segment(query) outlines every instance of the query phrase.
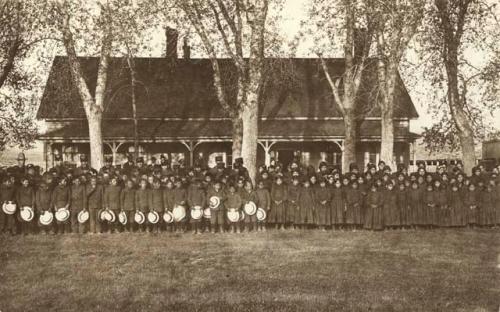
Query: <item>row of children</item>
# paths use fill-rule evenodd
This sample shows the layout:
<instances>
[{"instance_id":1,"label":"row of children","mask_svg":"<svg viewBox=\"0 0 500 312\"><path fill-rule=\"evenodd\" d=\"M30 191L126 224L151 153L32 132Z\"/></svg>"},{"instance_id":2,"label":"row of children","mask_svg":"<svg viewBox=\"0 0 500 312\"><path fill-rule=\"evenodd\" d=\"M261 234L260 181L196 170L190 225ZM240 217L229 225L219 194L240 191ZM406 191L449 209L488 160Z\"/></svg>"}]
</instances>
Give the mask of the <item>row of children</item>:
<instances>
[{"instance_id":1,"label":"row of children","mask_svg":"<svg viewBox=\"0 0 500 312\"><path fill-rule=\"evenodd\" d=\"M435 174L408 175L404 173L374 175L357 173L301 176L293 172L287 180L281 175L265 178L260 174L255 190L249 179L239 177L234 183L227 180L163 178L153 176L136 179L122 179L115 175L75 176L70 181L66 175L59 176L55 186L50 175L33 187L28 177L21 177L18 184L14 176L5 177L0 188L0 202L3 208L0 212L0 231L29 234L38 231L60 233L89 233L132 231L185 231L189 226L195 234L206 230L211 232L265 230L267 224L281 228L359 229L363 228L375 230L390 229L478 226L489 227L500 225L500 189L496 180L491 178L472 179L460 174L447 180ZM161 218L155 222L135 223L136 211L145 214L154 212L161 216L174 212L176 207L183 207L187 212L182 218L169 223ZM48 213L54 213L62 208L69 210L69 219L45 224L40 223L40 217ZM124 214L128 221L125 225L117 219L112 221L100 218L102 211L109 211L115 215ZM257 218L256 211L243 209L249 202L264 211L265 219ZM31 208L33 212L31 218L23 218L21 212L26 208ZM83 211L88 212L89 220L79 220L78 215ZM192 210L208 210L204 218ZM231 212L241 214L241 218L231 218ZM14 212L5 208L19 207Z\"/></svg>"}]
</instances>

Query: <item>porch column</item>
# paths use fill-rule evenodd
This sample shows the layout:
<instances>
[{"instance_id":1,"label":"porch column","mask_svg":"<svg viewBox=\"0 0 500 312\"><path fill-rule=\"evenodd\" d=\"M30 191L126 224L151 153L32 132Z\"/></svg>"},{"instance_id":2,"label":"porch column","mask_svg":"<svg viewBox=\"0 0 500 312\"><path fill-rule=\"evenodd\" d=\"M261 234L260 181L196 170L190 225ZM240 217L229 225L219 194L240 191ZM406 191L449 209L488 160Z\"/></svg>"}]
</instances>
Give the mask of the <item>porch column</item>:
<instances>
[{"instance_id":1,"label":"porch column","mask_svg":"<svg viewBox=\"0 0 500 312\"><path fill-rule=\"evenodd\" d=\"M195 149L198 145L202 143L203 142L197 142L190 140L181 140L180 143L182 143L188 149L189 153L189 161L190 167L193 167L194 165L194 153Z\"/></svg>"},{"instance_id":2,"label":"porch column","mask_svg":"<svg viewBox=\"0 0 500 312\"><path fill-rule=\"evenodd\" d=\"M258 142L264 150L265 156L265 163L266 167L269 167L271 163L271 159L270 150L272 146L276 143L276 141L262 140L264 141L260 140Z\"/></svg>"},{"instance_id":3,"label":"porch column","mask_svg":"<svg viewBox=\"0 0 500 312\"><path fill-rule=\"evenodd\" d=\"M121 142L119 143L115 141L110 142L105 142L105 144L107 144L109 146L112 153L112 162L113 166L116 166L117 156L117 152L119 147L125 143L123 142Z\"/></svg>"}]
</instances>

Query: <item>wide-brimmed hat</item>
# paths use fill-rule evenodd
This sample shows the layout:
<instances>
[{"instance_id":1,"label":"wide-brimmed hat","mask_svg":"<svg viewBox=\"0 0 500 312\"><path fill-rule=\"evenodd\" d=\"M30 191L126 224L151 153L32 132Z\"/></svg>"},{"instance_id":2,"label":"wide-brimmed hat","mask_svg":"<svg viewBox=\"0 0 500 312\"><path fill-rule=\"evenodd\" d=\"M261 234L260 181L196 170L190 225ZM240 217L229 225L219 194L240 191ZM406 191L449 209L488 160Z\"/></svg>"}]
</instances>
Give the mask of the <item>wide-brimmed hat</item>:
<instances>
[{"instance_id":1,"label":"wide-brimmed hat","mask_svg":"<svg viewBox=\"0 0 500 312\"><path fill-rule=\"evenodd\" d=\"M44 211L39 217L39 221L41 225L49 225L53 222L54 216L54 215L52 212L48 211Z\"/></svg>"},{"instance_id":2,"label":"wide-brimmed hat","mask_svg":"<svg viewBox=\"0 0 500 312\"><path fill-rule=\"evenodd\" d=\"M227 217L229 221L234 223L240 221L241 216L238 210L233 208L234 209L229 209L227 212Z\"/></svg>"},{"instance_id":3,"label":"wide-brimmed hat","mask_svg":"<svg viewBox=\"0 0 500 312\"><path fill-rule=\"evenodd\" d=\"M178 205L174 207L173 212L174 221L179 222L183 220L186 216L186 210L184 206Z\"/></svg>"},{"instance_id":4,"label":"wide-brimmed hat","mask_svg":"<svg viewBox=\"0 0 500 312\"><path fill-rule=\"evenodd\" d=\"M144 214L140 211L136 211L134 215L134 219L135 223L139 224L143 224L145 222L146 218Z\"/></svg>"},{"instance_id":5,"label":"wide-brimmed hat","mask_svg":"<svg viewBox=\"0 0 500 312\"><path fill-rule=\"evenodd\" d=\"M211 198L210 196L209 203L209 207L213 209L215 209L219 207L221 201L219 197L217 196L212 196Z\"/></svg>"},{"instance_id":6,"label":"wide-brimmed hat","mask_svg":"<svg viewBox=\"0 0 500 312\"><path fill-rule=\"evenodd\" d=\"M255 214L257 210L257 206L256 205L253 201L250 201L244 205L244 211L246 214L251 216Z\"/></svg>"},{"instance_id":7,"label":"wide-brimmed hat","mask_svg":"<svg viewBox=\"0 0 500 312\"><path fill-rule=\"evenodd\" d=\"M68 209L64 207L56 210L55 216L56 220L60 222L64 222L68 220L70 216L70 213Z\"/></svg>"},{"instance_id":8,"label":"wide-brimmed hat","mask_svg":"<svg viewBox=\"0 0 500 312\"><path fill-rule=\"evenodd\" d=\"M107 209L105 209L101 211L99 216L102 221L111 222L109 223L115 222L116 218L116 217L115 213L111 210Z\"/></svg>"},{"instance_id":9,"label":"wide-brimmed hat","mask_svg":"<svg viewBox=\"0 0 500 312\"><path fill-rule=\"evenodd\" d=\"M264 221L266 219L267 215L266 211L262 208L259 207L257 210L256 215L257 220L260 221Z\"/></svg>"},{"instance_id":10,"label":"wide-brimmed hat","mask_svg":"<svg viewBox=\"0 0 500 312\"><path fill-rule=\"evenodd\" d=\"M123 225L126 225L128 221L127 216L127 214L123 211L122 211L118 214L118 218L119 222Z\"/></svg>"},{"instance_id":11,"label":"wide-brimmed hat","mask_svg":"<svg viewBox=\"0 0 500 312\"><path fill-rule=\"evenodd\" d=\"M204 213L203 210L203 208L201 206L197 205L198 206L193 206L191 210L191 218L195 220L198 220L202 218Z\"/></svg>"},{"instance_id":12,"label":"wide-brimmed hat","mask_svg":"<svg viewBox=\"0 0 500 312\"><path fill-rule=\"evenodd\" d=\"M3 204L2 207L3 212L8 215L13 215L16 211L16 204L11 202L7 202Z\"/></svg>"},{"instance_id":13,"label":"wide-brimmed hat","mask_svg":"<svg viewBox=\"0 0 500 312\"><path fill-rule=\"evenodd\" d=\"M24 206L20 208L20 216L22 220L28 222L32 221L34 217L34 213L33 208L32 208L28 206Z\"/></svg>"},{"instance_id":14,"label":"wide-brimmed hat","mask_svg":"<svg viewBox=\"0 0 500 312\"><path fill-rule=\"evenodd\" d=\"M88 211L87 210L83 210L79 212L77 216L78 222L82 224L88 221L90 216Z\"/></svg>"},{"instance_id":15,"label":"wide-brimmed hat","mask_svg":"<svg viewBox=\"0 0 500 312\"><path fill-rule=\"evenodd\" d=\"M207 219L210 219L211 217L211 209L209 208L205 208L203 211L203 217Z\"/></svg>"},{"instance_id":16,"label":"wide-brimmed hat","mask_svg":"<svg viewBox=\"0 0 500 312\"><path fill-rule=\"evenodd\" d=\"M160 218L159 214L155 211L150 211L147 215L148 222L152 224L155 224L159 222Z\"/></svg>"},{"instance_id":17,"label":"wide-brimmed hat","mask_svg":"<svg viewBox=\"0 0 500 312\"><path fill-rule=\"evenodd\" d=\"M173 222L174 220L174 218L172 212L168 211L165 211L164 215L163 213L163 220L167 223L169 224Z\"/></svg>"}]
</instances>

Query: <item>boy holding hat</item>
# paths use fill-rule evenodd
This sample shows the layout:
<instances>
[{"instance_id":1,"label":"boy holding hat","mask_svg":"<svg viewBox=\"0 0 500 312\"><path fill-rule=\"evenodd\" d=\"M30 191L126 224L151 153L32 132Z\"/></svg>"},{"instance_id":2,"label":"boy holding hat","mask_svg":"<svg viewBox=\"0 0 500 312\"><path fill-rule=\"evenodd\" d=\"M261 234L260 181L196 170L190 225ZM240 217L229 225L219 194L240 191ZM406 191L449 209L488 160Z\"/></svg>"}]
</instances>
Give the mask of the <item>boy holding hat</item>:
<instances>
[{"instance_id":1,"label":"boy holding hat","mask_svg":"<svg viewBox=\"0 0 500 312\"><path fill-rule=\"evenodd\" d=\"M46 181L42 181L40 184L38 189L35 195L35 204L37 215L41 215L47 212L53 212L50 206L51 198L51 190L48 185ZM45 234L49 233L49 230L53 235L53 229L52 224L46 225L42 225L40 222L39 225L41 232Z\"/></svg>"},{"instance_id":2,"label":"boy holding hat","mask_svg":"<svg viewBox=\"0 0 500 312\"><path fill-rule=\"evenodd\" d=\"M78 221L78 215L81 211L86 210L87 204L87 198L86 193L85 186L81 184L81 181L79 177L74 177L70 192L71 196L70 203L71 203L70 208L71 216L70 214L71 220L71 229L72 233L78 233L83 234L85 230L85 224L80 224Z\"/></svg>"},{"instance_id":3,"label":"boy holding hat","mask_svg":"<svg viewBox=\"0 0 500 312\"><path fill-rule=\"evenodd\" d=\"M13 181L10 176L4 176L2 184L0 187L0 204L3 205L9 203L15 203L15 188L13 184ZM9 232L13 235L17 234L17 230L16 221L15 215L11 215L5 214L3 210L0 210L0 232L4 231Z\"/></svg>"},{"instance_id":4,"label":"boy holding hat","mask_svg":"<svg viewBox=\"0 0 500 312\"><path fill-rule=\"evenodd\" d=\"M70 189L67 184L67 177L62 177L59 181L59 183L54 189L52 193L51 202L51 207L55 212L60 208L64 208L68 209L70 204L70 199L71 195ZM71 232L70 224L66 221L62 222L57 220L57 232L60 234L68 233Z\"/></svg>"},{"instance_id":5,"label":"boy holding hat","mask_svg":"<svg viewBox=\"0 0 500 312\"><path fill-rule=\"evenodd\" d=\"M135 193L134 182L131 180L127 180L125 188L121 191L120 196L120 207L125 213L128 221L124 228L128 232L133 232L132 224L134 219L135 205Z\"/></svg>"},{"instance_id":6,"label":"boy holding hat","mask_svg":"<svg viewBox=\"0 0 500 312\"><path fill-rule=\"evenodd\" d=\"M90 233L92 234L101 233L101 223L99 215L98 216L99 212L102 208L103 198L103 193L104 193L102 185L98 185L98 181L96 176L91 176L89 184L87 188L86 186L86 191L87 205L89 212L90 216L89 217Z\"/></svg>"},{"instance_id":7,"label":"boy holding hat","mask_svg":"<svg viewBox=\"0 0 500 312\"><path fill-rule=\"evenodd\" d=\"M152 187L149 192L149 206L151 210L157 212L160 217L157 223L152 225L152 231L155 233L159 233L162 227L162 222L163 218L162 218L164 211L163 195L163 191L161 188L161 183L159 179L155 178L153 180Z\"/></svg>"},{"instance_id":8,"label":"boy holding hat","mask_svg":"<svg viewBox=\"0 0 500 312\"><path fill-rule=\"evenodd\" d=\"M121 187L118 182L118 177L112 176L110 180L110 184L104 190L104 208L112 211L117 217L120 211L120 201ZM108 224L108 232L111 233L111 232L116 233L118 232L118 225L116 221L115 224Z\"/></svg>"},{"instance_id":9,"label":"boy holding hat","mask_svg":"<svg viewBox=\"0 0 500 312\"><path fill-rule=\"evenodd\" d=\"M218 228L220 233L224 233L225 231L224 227L225 223L225 208L226 192L222 188L221 181L217 180L213 183L213 187L209 187L207 193L207 207L210 203L209 202L210 198L215 197L219 199L219 206L210 207L211 211L210 221L211 233L215 233L218 226Z\"/></svg>"},{"instance_id":10,"label":"boy holding hat","mask_svg":"<svg viewBox=\"0 0 500 312\"><path fill-rule=\"evenodd\" d=\"M185 188L183 187L181 179L176 179L175 183L175 187L173 191L174 207L179 206L177 205L182 206L186 208L187 200L187 192ZM176 221L175 223L176 231L183 232L185 232L186 228L186 218L182 219L184 220Z\"/></svg>"},{"instance_id":11,"label":"boy holding hat","mask_svg":"<svg viewBox=\"0 0 500 312\"><path fill-rule=\"evenodd\" d=\"M147 182L144 178L140 180L139 188L135 193L135 207L136 211L140 211L146 216L148 215L146 214L150 211L149 202L149 190L147 187ZM145 224L141 224L137 226L141 232L145 232L146 228Z\"/></svg>"},{"instance_id":12,"label":"boy holding hat","mask_svg":"<svg viewBox=\"0 0 500 312\"><path fill-rule=\"evenodd\" d=\"M268 214L271 206L271 200L269 190L265 188L264 183L263 181L259 181L258 184L257 190L255 191L256 195L256 199L257 201L256 203L258 207L263 209L267 212L265 213ZM266 230L265 225L266 220L259 221L258 219L257 224L257 231L264 231Z\"/></svg>"},{"instance_id":13,"label":"boy holding hat","mask_svg":"<svg viewBox=\"0 0 500 312\"><path fill-rule=\"evenodd\" d=\"M199 207L202 209L204 208L206 201L205 191L204 191L200 180L196 178L193 182L193 187L189 188L187 199L188 206L192 209L195 207ZM191 218L191 224L193 228L193 234L201 234L202 229L201 228L201 223L202 219L197 219Z\"/></svg>"},{"instance_id":14,"label":"boy holding hat","mask_svg":"<svg viewBox=\"0 0 500 312\"><path fill-rule=\"evenodd\" d=\"M25 206L29 207L34 210L35 204L35 193L29 182L28 177L21 177L21 186L17 189L16 194L16 201L18 205L18 213L20 213L20 209ZM33 221L28 221L21 219L19 214L19 220L21 223L21 230L24 235L30 234L34 234Z\"/></svg>"}]
</instances>

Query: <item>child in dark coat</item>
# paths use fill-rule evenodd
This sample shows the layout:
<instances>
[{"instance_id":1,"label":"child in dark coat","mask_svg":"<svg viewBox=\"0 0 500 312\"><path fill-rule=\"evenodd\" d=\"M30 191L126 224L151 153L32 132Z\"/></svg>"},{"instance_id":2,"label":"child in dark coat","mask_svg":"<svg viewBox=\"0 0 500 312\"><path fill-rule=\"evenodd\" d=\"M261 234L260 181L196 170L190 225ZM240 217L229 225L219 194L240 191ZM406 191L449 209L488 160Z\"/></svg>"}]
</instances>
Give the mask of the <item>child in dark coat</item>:
<instances>
[{"instance_id":1,"label":"child in dark coat","mask_svg":"<svg viewBox=\"0 0 500 312\"><path fill-rule=\"evenodd\" d=\"M478 202L478 193L475 184L468 184L468 188L464 195L464 204L466 212L466 218L468 227L474 228L479 222L479 216L478 209L479 211Z\"/></svg>"},{"instance_id":2,"label":"child in dark coat","mask_svg":"<svg viewBox=\"0 0 500 312\"><path fill-rule=\"evenodd\" d=\"M85 231L85 224L80 224L78 221L78 214L82 211L87 209L87 199L85 187L81 182L80 178L76 177L78 178L73 179L73 183L71 187L71 203L70 207L71 217L71 229L72 233L78 233L83 234Z\"/></svg>"},{"instance_id":3,"label":"child in dark coat","mask_svg":"<svg viewBox=\"0 0 500 312\"><path fill-rule=\"evenodd\" d=\"M154 178L152 187L149 191L148 198L148 204L151 211L155 211L160 217L156 224L151 224L151 228L152 232L156 233L160 233L162 229L163 225L163 216L164 210L163 195L163 191L161 188L161 182L158 178Z\"/></svg>"},{"instance_id":4,"label":"child in dark coat","mask_svg":"<svg viewBox=\"0 0 500 312\"><path fill-rule=\"evenodd\" d=\"M300 228L307 228L308 225L313 225L315 222L314 216L315 212L314 204L315 196L309 180L304 180L303 186L300 190L298 201L299 211L299 216L300 216L299 220Z\"/></svg>"},{"instance_id":5,"label":"child in dark coat","mask_svg":"<svg viewBox=\"0 0 500 312\"><path fill-rule=\"evenodd\" d=\"M2 182L2 184L0 187L0 205L9 204L15 204L15 188L12 181L9 177L5 177ZM11 235L17 235L16 221L15 214L11 215L5 214L1 208L0 211L0 232L10 232Z\"/></svg>"},{"instance_id":6,"label":"child in dark coat","mask_svg":"<svg viewBox=\"0 0 500 312\"><path fill-rule=\"evenodd\" d=\"M240 196L241 196L243 204L243 206L251 202L252 202L257 205L258 199L256 193L253 189L252 183L250 181L246 181L245 180L243 189ZM254 215L248 215L245 211L244 221L243 219L244 225L244 231L248 233L251 229L252 230L256 231L257 227L257 222L256 213L252 214Z\"/></svg>"},{"instance_id":7,"label":"child in dark coat","mask_svg":"<svg viewBox=\"0 0 500 312\"><path fill-rule=\"evenodd\" d=\"M315 191L315 196L316 202L315 202L317 214L316 224L320 229L324 231L326 227L331 225L331 204L330 204L332 197L330 190L326 185L326 181L322 178L320 178L318 186Z\"/></svg>"},{"instance_id":8,"label":"child in dark coat","mask_svg":"<svg viewBox=\"0 0 500 312\"><path fill-rule=\"evenodd\" d=\"M393 230L397 229L402 225L400 220L401 216L400 209L397 203L397 195L394 189L394 184L391 182L387 182L386 186L382 193L383 197L383 204L384 224L387 229L393 229Z\"/></svg>"},{"instance_id":9,"label":"child in dark coat","mask_svg":"<svg viewBox=\"0 0 500 312\"><path fill-rule=\"evenodd\" d=\"M299 179L297 176L293 176L291 179L290 185L288 185L288 194L286 222L290 225L292 229L296 229L300 221L299 207L298 203L301 187Z\"/></svg>"},{"instance_id":10,"label":"child in dark coat","mask_svg":"<svg viewBox=\"0 0 500 312\"><path fill-rule=\"evenodd\" d=\"M459 187L459 184L452 184L448 199L450 211L450 227L465 227L466 223L465 213L463 201L463 195Z\"/></svg>"},{"instance_id":11,"label":"child in dark coat","mask_svg":"<svg viewBox=\"0 0 500 312\"><path fill-rule=\"evenodd\" d=\"M423 204L425 208L425 218L423 221L424 226L428 228L433 228L435 213L437 208L436 197L434 192L434 188L432 184L428 184L426 187L425 191L423 193L422 198Z\"/></svg>"},{"instance_id":12,"label":"child in dark coat","mask_svg":"<svg viewBox=\"0 0 500 312\"><path fill-rule=\"evenodd\" d=\"M258 183L257 190L255 191L257 200L257 207L265 210L267 215L268 214L271 206L271 199L269 190L265 188L264 182L260 181ZM265 228L266 220L257 220L257 231L266 231L266 226Z\"/></svg>"},{"instance_id":13,"label":"child in dark coat","mask_svg":"<svg viewBox=\"0 0 500 312\"><path fill-rule=\"evenodd\" d=\"M361 213L362 213L361 209L363 201L363 196L361 191L359 187L358 181L353 181L350 186L345 191L346 210L345 219L346 224L350 229L354 230L359 227L362 223Z\"/></svg>"},{"instance_id":14,"label":"child in dark coat","mask_svg":"<svg viewBox=\"0 0 500 312\"><path fill-rule=\"evenodd\" d=\"M400 183L397 188L396 193L396 203L399 209L399 210L401 217L401 225L403 229L407 229L411 227L412 223L410 205L409 207L408 198L408 193L406 187L404 183Z\"/></svg>"},{"instance_id":15,"label":"child in dark coat","mask_svg":"<svg viewBox=\"0 0 500 312\"><path fill-rule=\"evenodd\" d=\"M31 187L29 179L24 176L21 180L21 186L17 189L16 196L16 200L18 207L17 213L19 214L21 208L26 206L31 208L34 212L35 206L35 193L32 187ZM21 230L24 235L34 234L34 219L30 221L26 221L21 219L20 215L18 215L21 226Z\"/></svg>"},{"instance_id":16,"label":"child in dark coat","mask_svg":"<svg viewBox=\"0 0 500 312\"><path fill-rule=\"evenodd\" d=\"M52 192L48 185L44 180L40 184L38 189L35 195L35 203L37 215L41 215L47 212L53 212L50 206ZM40 223L38 223L41 233L45 234L49 233L53 233L53 228L52 224L47 225L43 225Z\"/></svg>"},{"instance_id":17,"label":"child in dark coat","mask_svg":"<svg viewBox=\"0 0 500 312\"><path fill-rule=\"evenodd\" d=\"M67 178L63 177L60 180L58 185L54 189L52 193L51 203L51 207L55 212L60 208L64 208L68 209L70 205L71 195L70 189L67 185ZM67 221L57 221L57 232L60 234L68 233L71 232L70 223Z\"/></svg>"},{"instance_id":18,"label":"child in dark coat","mask_svg":"<svg viewBox=\"0 0 500 312\"><path fill-rule=\"evenodd\" d=\"M222 189L222 185L220 181L215 181L212 188L211 186L207 191L207 206L209 206L209 202L211 197L216 197L220 200L220 204L216 207L210 207L211 211L210 218L210 229L211 233L215 233L218 227L219 233L224 233L225 231L224 227L225 223L225 215L226 211L225 210L226 192Z\"/></svg>"},{"instance_id":19,"label":"child in dark coat","mask_svg":"<svg viewBox=\"0 0 500 312\"><path fill-rule=\"evenodd\" d=\"M89 229L90 233L93 234L101 233L101 221L99 216L99 212L102 208L103 204L103 199L104 191L102 185L98 184L97 177L91 177L90 182L86 189L87 205L90 214L89 221L90 228Z\"/></svg>"},{"instance_id":20,"label":"child in dark coat","mask_svg":"<svg viewBox=\"0 0 500 312\"><path fill-rule=\"evenodd\" d=\"M335 229L342 229L344 225L345 221L345 216L344 216L346 208L344 197L344 193L342 188L342 184L340 180L336 180L333 187L332 192L332 199L331 204L332 208L332 224Z\"/></svg>"},{"instance_id":21,"label":"child in dark coat","mask_svg":"<svg viewBox=\"0 0 500 312\"><path fill-rule=\"evenodd\" d=\"M123 188L120 194L120 207L122 211L126 214L127 220L127 224L123 227L123 231L132 232L133 230L135 207L135 186L133 180L127 180L126 183L125 188Z\"/></svg>"},{"instance_id":22,"label":"child in dark coat","mask_svg":"<svg viewBox=\"0 0 500 312\"><path fill-rule=\"evenodd\" d=\"M139 188L135 193L135 207L136 211L140 211L141 212L146 216L148 215L146 214L150 211L149 202L149 190L147 187L147 182L144 178L140 180ZM142 232L146 232L147 229L146 222L143 223L138 225L138 230Z\"/></svg>"},{"instance_id":23,"label":"child in dark coat","mask_svg":"<svg viewBox=\"0 0 500 312\"><path fill-rule=\"evenodd\" d=\"M495 223L495 203L496 197L493 191L492 185L487 185L484 191L481 192L481 196L479 214L479 225L483 227L492 227Z\"/></svg>"},{"instance_id":24,"label":"child in dark coat","mask_svg":"<svg viewBox=\"0 0 500 312\"><path fill-rule=\"evenodd\" d=\"M372 184L366 198L366 211L364 227L365 229L374 230L382 230L384 226L383 223L383 197L376 184Z\"/></svg>"},{"instance_id":25,"label":"child in dark coat","mask_svg":"<svg viewBox=\"0 0 500 312\"><path fill-rule=\"evenodd\" d=\"M287 188L283 181L282 177L278 176L276 180L271 189L271 209L269 218L269 222L275 224L276 229L280 229L285 230L286 214Z\"/></svg>"}]
</instances>

